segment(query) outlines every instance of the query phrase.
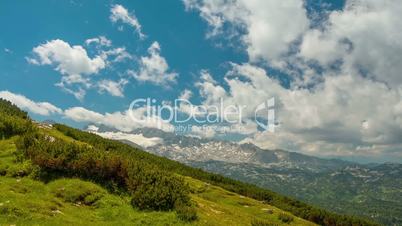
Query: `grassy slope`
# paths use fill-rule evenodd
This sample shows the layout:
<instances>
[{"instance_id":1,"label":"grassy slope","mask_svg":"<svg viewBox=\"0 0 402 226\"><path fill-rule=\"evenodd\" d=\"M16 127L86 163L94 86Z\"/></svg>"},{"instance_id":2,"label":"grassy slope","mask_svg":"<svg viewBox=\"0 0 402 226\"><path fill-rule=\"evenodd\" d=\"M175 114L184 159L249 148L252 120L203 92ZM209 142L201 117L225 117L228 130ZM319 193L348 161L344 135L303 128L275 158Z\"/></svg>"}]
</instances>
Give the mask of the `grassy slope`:
<instances>
[{"instance_id":1,"label":"grassy slope","mask_svg":"<svg viewBox=\"0 0 402 226\"><path fill-rule=\"evenodd\" d=\"M21 163L15 163L15 148L14 139L0 141L0 225L6 224L27 225L147 225L189 225L179 220L174 212L146 212L133 209L128 196L111 194L98 185L78 179L59 179L46 184L40 181L34 180L27 176L21 177L25 169L30 167L29 162ZM291 224L283 224L278 218L278 214L284 212L276 208L222 189L191 178L186 178L192 190L191 199L196 203L199 219L190 225L249 225L253 219L265 220L276 225L314 225L296 217ZM59 138L70 139L53 130L45 132Z\"/></svg>"}]
</instances>

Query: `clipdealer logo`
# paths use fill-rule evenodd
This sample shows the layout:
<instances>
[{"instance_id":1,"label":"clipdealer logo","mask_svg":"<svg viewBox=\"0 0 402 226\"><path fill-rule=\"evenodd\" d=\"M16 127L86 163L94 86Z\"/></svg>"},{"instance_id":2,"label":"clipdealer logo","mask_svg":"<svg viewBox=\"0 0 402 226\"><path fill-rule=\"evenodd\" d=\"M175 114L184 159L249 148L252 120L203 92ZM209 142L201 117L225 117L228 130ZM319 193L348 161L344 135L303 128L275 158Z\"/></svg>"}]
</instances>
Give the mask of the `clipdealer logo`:
<instances>
[{"instance_id":1,"label":"clipdealer logo","mask_svg":"<svg viewBox=\"0 0 402 226\"><path fill-rule=\"evenodd\" d=\"M244 120L244 113L248 106L244 105L225 105L223 99L220 99L219 103L214 105L193 105L188 99L175 99L174 102L167 104L163 102L159 105L156 99L150 98L140 98L132 101L128 110L128 114L133 122L141 124L156 124L160 130L163 124L168 124L180 126L184 124L198 125L204 127L218 128L215 125L220 124L241 125ZM274 133L275 131L275 98L273 97L254 107L254 122L262 129ZM183 106L187 109L184 111Z\"/></svg>"}]
</instances>

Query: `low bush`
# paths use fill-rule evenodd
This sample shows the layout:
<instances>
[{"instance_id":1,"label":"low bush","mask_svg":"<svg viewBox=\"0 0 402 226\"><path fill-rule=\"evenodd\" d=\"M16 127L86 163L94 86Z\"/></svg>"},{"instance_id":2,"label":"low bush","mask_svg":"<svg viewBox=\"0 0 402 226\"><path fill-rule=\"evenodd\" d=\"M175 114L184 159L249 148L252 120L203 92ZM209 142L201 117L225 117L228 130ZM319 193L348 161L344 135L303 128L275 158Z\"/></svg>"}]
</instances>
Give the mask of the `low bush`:
<instances>
[{"instance_id":1,"label":"low bush","mask_svg":"<svg viewBox=\"0 0 402 226\"><path fill-rule=\"evenodd\" d=\"M278 215L278 219L282 221L284 223L290 223L295 219L290 215L285 213L281 213Z\"/></svg>"},{"instance_id":2,"label":"low bush","mask_svg":"<svg viewBox=\"0 0 402 226\"><path fill-rule=\"evenodd\" d=\"M31 175L36 169L36 167L32 165L30 161L29 160L21 163L9 165L7 169L6 170L6 175L12 177L22 177Z\"/></svg>"},{"instance_id":3,"label":"low bush","mask_svg":"<svg viewBox=\"0 0 402 226\"><path fill-rule=\"evenodd\" d=\"M43 135L34 132L23 135L17 142L18 149L23 151L25 157L31 160L33 164L39 166L42 172L49 172L60 176L73 176L93 180L109 187L116 187L124 190L132 195L132 205L140 209L155 210L162 210L162 211L174 209L176 203L180 202L185 204L189 204L189 189L184 180L170 172L166 172L160 169L157 165L146 162L141 159L123 152L117 152L111 151L114 146L101 146L95 147L79 143L69 142L59 139L49 140ZM79 198L81 202L91 202L90 197L80 197L86 194L80 194ZM70 200L75 201L74 197L64 197Z\"/></svg>"},{"instance_id":4,"label":"low bush","mask_svg":"<svg viewBox=\"0 0 402 226\"><path fill-rule=\"evenodd\" d=\"M161 210L167 210L174 209L176 203L189 203L188 191L187 187L182 179L176 177L168 174L162 171L152 170L141 174L140 176L144 181L134 189L132 189L132 205L140 209ZM132 180L132 177L129 177L129 180Z\"/></svg>"},{"instance_id":5,"label":"low bush","mask_svg":"<svg viewBox=\"0 0 402 226\"><path fill-rule=\"evenodd\" d=\"M184 205L180 203L178 203L175 208L176 210L177 217L181 220L185 222L190 222L194 221L198 219L197 213L195 207L187 205Z\"/></svg>"},{"instance_id":6,"label":"low bush","mask_svg":"<svg viewBox=\"0 0 402 226\"><path fill-rule=\"evenodd\" d=\"M74 203L80 203L86 205L92 205L103 197L107 193L104 189L92 183L83 181L76 179L69 180L63 179L58 180L54 181L49 184L51 191L57 197L67 202Z\"/></svg>"}]
</instances>

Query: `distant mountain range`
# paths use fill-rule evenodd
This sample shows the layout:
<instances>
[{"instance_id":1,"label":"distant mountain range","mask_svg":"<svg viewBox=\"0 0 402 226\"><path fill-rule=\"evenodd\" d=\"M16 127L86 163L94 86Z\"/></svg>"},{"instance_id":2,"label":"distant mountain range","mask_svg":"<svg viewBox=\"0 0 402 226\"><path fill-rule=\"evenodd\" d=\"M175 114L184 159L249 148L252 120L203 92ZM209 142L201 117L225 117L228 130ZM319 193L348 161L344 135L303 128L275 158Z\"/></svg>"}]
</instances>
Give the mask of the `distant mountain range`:
<instances>
[{"instance_id":1,"label":"distant mountain range","mask_svg":"<svg viewBox=\"0 0 402 226\"><path fill-rule=\"evenodd\" d=\"M282 150L264 150L252 144L240 144L229 142L178 135L153 128L142 128L126 133L111 129L105 126L92 126L87 126L87 130L107 138L119 140L134 146L140 146L148 152L176 160L195 167L267 188L337 212L364 216L388 225L402 225L402 164L387 163L381 164L360 164L352 162L334 159L324 159Z\"/></svg>"}]
</instances>

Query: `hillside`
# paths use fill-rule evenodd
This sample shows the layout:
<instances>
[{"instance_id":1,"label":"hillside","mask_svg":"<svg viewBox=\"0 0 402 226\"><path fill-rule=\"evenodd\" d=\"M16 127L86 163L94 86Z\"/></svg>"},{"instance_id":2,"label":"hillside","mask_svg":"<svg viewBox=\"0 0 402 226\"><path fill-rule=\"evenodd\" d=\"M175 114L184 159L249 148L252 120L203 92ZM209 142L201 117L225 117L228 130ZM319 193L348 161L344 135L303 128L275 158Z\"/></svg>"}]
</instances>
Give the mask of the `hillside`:
<instances>
[{"instance_id":1,"label":"hillside","mask_svg":"<svg viewBox=\"0 0 402 226\"><path fill-rule=\"evenodd\" d=\"M102 187L94 183L75 178L60 178L47 183L32 179L32 174L28 174L32 166L29 162L15 163L15 157L16 151L14 143L16 138L0 141L0 191L0 224L33 225L89 225L126 225L130 224L153 225L187 225L187 223L178 219L175 212L141 211L132 208L129 196L112 194ZM289 225L314 225L274 207L249 198L240 196L236 194L191 178L185 178L192 190L191 198L196 204L199 219L192 225L247 225L254 221L271 222L276 225L284 224L279 218L280 213L293 217L293 222Z\"/></svg>"},{"instance_id":2,"label":"hillside","mask_svg":"<svg viewBox=\"0 0 402 226\"><path fill-rule=\"evenodd\" d=\"M388 225L402 225L402 164L362 164L334 159L324 159L293 152L289 152L281 150L264 150L252 144L240 144L210 139L203 139L178 135L151 128L144 128L135 130L129 133L118 132L101 125L93 126L97 131L90 131L104 137L121 140L134 145L139 144L147 145L144 149L151 153L181 162L188 165L272 190L339 213L358 215Z\"/></svg>"},{"instance_id":3,"label":"hillside","mask_svg":"<svg viewBox=\"0 0 402 226\"><path fill-rule=\"evenodd\" d=\"M74 225L90 224L97 225L123 224L160 225L281 225L315 225L297 217L299 217L324 225L375 225L360 219L334 214L260 188L186 166L177 162L156 156L119 142L106 139L62 125L55 125L54 128L33 123L26 114L8 102L0 100L0 176L1 189L0 202L0 222L9 224Z\"/></svg>"}]
</instances>

